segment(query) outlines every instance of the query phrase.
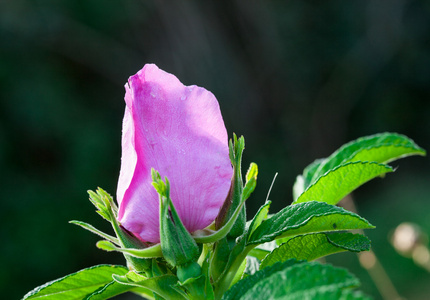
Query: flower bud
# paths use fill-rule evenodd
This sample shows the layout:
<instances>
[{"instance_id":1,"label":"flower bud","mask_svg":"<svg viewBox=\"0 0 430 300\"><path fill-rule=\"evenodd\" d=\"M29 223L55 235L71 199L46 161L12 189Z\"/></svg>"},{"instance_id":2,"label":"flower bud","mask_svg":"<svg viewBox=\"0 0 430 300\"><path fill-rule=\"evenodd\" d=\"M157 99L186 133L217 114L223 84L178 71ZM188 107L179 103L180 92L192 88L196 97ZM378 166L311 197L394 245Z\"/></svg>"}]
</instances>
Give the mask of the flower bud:
<instances>
[{"instance_id":1,"label":"flower bud","mask_svg":"<svg viewBox=\"0 0 430 300\"><path fill-rule=\"evenodd\" d=\"M122 144L122 160L117 192L119 206L118 219L122 226L146 242L156 243L160 242L158 210L159 204L157 192L152 185L151 168L155 168L163 177L167 176L171 183L171 199L179 216L188 232L204 229L214 221L229 191L233 172L229 157L228 141L227 134L218 103L213 94L203 88L195 86L184 86L174 75L164 72L154 65L146 65L137 74L129 78L126 88L125 102L126 106L123 123Z\"/></svg>"}]
</instances>

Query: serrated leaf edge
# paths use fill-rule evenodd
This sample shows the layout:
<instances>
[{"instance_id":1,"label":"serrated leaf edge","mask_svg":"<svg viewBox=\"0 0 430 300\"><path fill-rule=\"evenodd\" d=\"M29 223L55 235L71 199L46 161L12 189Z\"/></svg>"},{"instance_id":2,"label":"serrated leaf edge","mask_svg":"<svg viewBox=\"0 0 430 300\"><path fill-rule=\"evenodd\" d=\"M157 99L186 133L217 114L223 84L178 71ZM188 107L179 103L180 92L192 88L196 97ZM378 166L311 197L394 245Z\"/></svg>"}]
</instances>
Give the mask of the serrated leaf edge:
<instances>
[{"instance_id":1,"label":"serrated leaf edge","mask_svg":"<svg viewBox=\"0 0 430 300\"><path fill-rule=\"evenodd\" d=\"M319 177L303 191L301 195L292 203L292 205L301 203L305 203L303 202L299 202L299 200L308 190L314 186L321 180L326 177L331 173L336 171L341 168L348 166L348 165L363 164L384 166L387 170L388 171L381 174L381 175L386 173L395 171L392 167L386 164L369 161L355 161L351 162L348 162L344 164L342 164L334 168L329 170ZM358 186L357 188L363 184L367 182L376 177L376 176L367 181Z\"/></svg>"},{"instance_id":2,"label":"serrated leaf edge","mask_svg":"<svg viewBox=\"0 0 430 300\"><path fill-rule=\"evenodd\" d=\"M84 271L91 270L103 267L108 267L120 269L124 269L128 270L129 269L123 266L117 265L101 264L103 265L98 265L83 269L80 270L76 272L69 274L65 276L48 282L42 285L37 287L31 291L26 294L22 299L23 300L28 299L33 296L56 283L59 283L64 280L79 273ZM45 297L48 295L44 295L40 297ZM98 286L101 284L96 284L98 285L94 285L94 286Z\"/></svg>"}]
</instances>

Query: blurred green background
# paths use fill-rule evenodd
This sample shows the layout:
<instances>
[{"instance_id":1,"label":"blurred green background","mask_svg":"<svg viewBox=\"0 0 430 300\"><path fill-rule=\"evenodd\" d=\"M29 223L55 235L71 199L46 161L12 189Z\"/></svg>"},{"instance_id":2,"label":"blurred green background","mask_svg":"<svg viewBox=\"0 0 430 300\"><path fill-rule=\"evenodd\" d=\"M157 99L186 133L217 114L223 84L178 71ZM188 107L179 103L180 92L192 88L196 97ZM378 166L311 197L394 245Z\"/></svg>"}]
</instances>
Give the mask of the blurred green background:
<instances>
[{"instance_id":1,"label":"blurred green background","mask_svg":"<svg viewBox=\"0 0 430 300\"><path fill-rule=\"evenodd\" d=\"M314 159L327 156L344 143L361 136L385 131L402 132L430 151L430 2L405 0L305 1L199 1L195 0L123 1L81 0L58 1L2 0L0 4L0 195L1 245L0 292L3 299L19 299L29 290L48 281L89 266L104 263L124 264L122 256L104 252L94 247L98 237L66 222L75 219L89 222L101 229L109 230L109 225L96 215L85 191L101 186L114 195L120 166L120 144L125 81L146 63L153 62L163 69L178 76L183 83L203 86L217 95L230 137L233 132L245 136L247 147L244 154L244 168L253 160L260 166L257 190L248 203L248 213L252 215L263 202L275 172L280 172L270 197L273 213L292 201L291 188L297 174ZM392 163L398 168L396 173L369 183L354 194L359 213L378 228L368 232L375 251L400 294L409 299L429 299L430 275L410 260L397 254L389 243L388 235L402 221L414 221L430 234L430 163L428 158L413 157ZM347 267L361 279L364 291L378 299L382 299L368 274L360 267L354 254L331 256L330 262ZM125 295L117 299L135 299Z\"/></svg>"}]
</instances>

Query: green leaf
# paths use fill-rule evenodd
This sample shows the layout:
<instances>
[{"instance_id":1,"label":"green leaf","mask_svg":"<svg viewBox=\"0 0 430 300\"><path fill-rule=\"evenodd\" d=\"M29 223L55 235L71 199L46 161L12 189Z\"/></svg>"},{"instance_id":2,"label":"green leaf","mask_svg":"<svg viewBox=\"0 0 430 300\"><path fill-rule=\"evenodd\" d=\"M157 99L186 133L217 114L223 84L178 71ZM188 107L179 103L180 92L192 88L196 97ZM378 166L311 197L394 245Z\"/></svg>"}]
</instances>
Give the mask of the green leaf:
<instances>
[{"instance_id":1,"label":"green leaf","mask_svg":"<svg viewBox=\"0 0 430 300\"><path fill-rule=\"evenodd\" d=\"M257 177L258 173L258 168L257 164L253 163L251 163L246 175L246 182L244 187L243 188L242 197L241 201L246 201L254 190L256 186Z\"/></svg>"},{"instance_id":2,"label":"green leaf","mask_svg":"<svg viewBox=\"0 0 430 300\"><path fill-rule=\"evenodd\" d=\"M153 295L152 291L142 288L135 287L127 285L120 284L112 280L111 282L100 288L84 299L87 300L105 300L120 294L131 291L137 293L141 294L139 295L144 295L148 298L152 299Z\"/></svg>"},{"instance_id":3,"label":"green leaf","mask_svg":"<svg viewBox=\"0 0 430 300\"><path fill-rule=\"evenodd\" d=\"M323 265L315 262L296 264L289 266L285 263L279 263L264 269L240 281L227 292L223 300L235 299L244 300L254 300L257 294L259 299L287 299L291 300L308 299L337 299L341 298L344 290L348 288L359 286L359 280L349 273L344 269L334 267L330 265ZM253 277L258 278L256 281Z\"/></svg>"},{"instance_id":4,"label":"green leaf","mask_svg":"<svg viewBox=\"0 0 430 300\"><path fill-rule=\"evenodd\" d=\"M258 168L257 164L256 164L252 162L249 167L245 177L246 181L247 182L251 180L253 178L257 178L258 174Z\"/></svg>"},{"instance_id":5,"label":"green leaf","mask_svg":"<svg viewBox=\"0 0 430 300\"><path fill-rule=\"evenodd\" d=\"M259 260L262 260L271 252L267 250L256 248L254 249L252 249L248 254L248 256L251 256Z\"/></svg>"},{"instance_id":6,"label":"green leaf","mask_svg":"<svg viewBox=\"0 0 430 300\"><path fill-rule=\"evenodd\" d=\"M262 260L271 252L276 248L278 247L278 245L277 241L271 241L266 243L258 245L249 252L248 255L252 256L260 260L261 261Z\"/></svg>"},{"instance_id":7,"label":"green leaf","mask_svg":"<svg viewBox=\"0 0 430 300\"><path fill-rule=\"evenodd\" d=\"M277 238L288 237L309 233L346 230L374 228L368 221L358 215L339 207L322 202L312 201L288 206L265 221L256 229L249 239L247 245L260 244L271 241Z\"/></svg>"},{"instance_id":8,"label":"green leaf","mask_svg":"<svg viewBox=\"0 0 430 300\"><path fill-rule=\"evenodd\" d=\"M367 251L370 249L370 240L363 235L344 232L335 233L326 233L310 234L297 236L289 240L285 243L281 245L273 251L261 262L260 269L270 266L279 261L285 261L292 258L299 260L305 260L309 261L328 255L339 252L350 251L354 252Z\"/></svg>"},{"instance_id":9,"label":"green leaf","mask_svg":"<svg viewBox=\"0 0 430 300\"><path fill-rule=\"evenodd\" d=\"M114 280L121 284L133 286L142 287L152 291L153 292L166 299L185 299L174 287L178 282L178 278L173 275L164 275L147 279L142 278L140 275L131 272L124 276L113 276Z\"/></svg>"},{"instance_id":10,"label":"green leaf","mask_svg":"<svg viewBox=\"0 0 430 300\"><path fill-rule=\"evenodd\" d=\"M239 281L242 277L245 271L247 264L247 260L245 259L237 270L237 271L231 283L231 285L232 285Z\"/></svg>"},{"instance_id":11,"label":"green leaf","mask_svg":"<svg viewBox=\"0 0 430 300\"><path fill-rule=\"evenodd\" d=\"M327 233L328 242L337 247L342 248L348 251L354 252L369 251L371 246L371 242L366 236L359 234L355 234L348 232L334 232L330 233Z\"/></svg>"},{"instance_id":12,"label":"green leaf","mask_svg":"<svg viewBox=\"0 0 430 300\"><path fill-rule=\"evenodd\" d=\"M23 300L30 299L42 299L47 300L51 299L78 300L84 299L97 290L104 287L113 281L112 275L123 275L127 273L128 269L122 266L108 265L99 265L97 266L91 267L66 276L62 278L52 281L38 287L24 296Z\"/></svg>"},{"instance_id":13,"label":"green leaf","mask_svg":"<svg viewBox=\"0 0 430 300\"><path fill-rule=\"evenodd\" d=\"M303 172L303 179L305 184L305 188L311 183L312 179L320 166L322 164L326 161L326 158L321 158L323 159L317 159L305 168Z\"/></svg>"},{"instance_id":14,"label":"green leaf","mask_svg":"<svg viewBox=\"0 0 430 300\"><path fill-rule=\"evenodd\" d=\"M293 202L296 201L299 196L304 192L305 188L306 187L310 184L308 183L306 183L305 180L304 176L300 175L298 175L293 186Z\"/></svg>"},{"instance_id":15,"label":"green leaf","mask_svg":"<svg viewBox=\"0 0 430 300\"><path fill-rule=\"evenodd\" d=\"M118 245L119 245L119 242L117 238L103 232L99 230L90 224L81 221L71 220L73 221L69 221L69 223L74 224L80 226L85 229L102 237Z\"/></svg>"},{"instance_id":16,"label":"green leaf","mask_svg":"<svg viewBox=\"0 0 430 300\"><path fill-rule=\"evenodd\" d=\"M303 170L303 175L298 176L293 189L294 202L307 187L315 182L322 176L329 171L339 166L349 162L364 161L381 163L385 164L394 160L413 155L426 155L425 150L421 148L410 139L402 135L394 133L383 133L360 138L344 145L327 158L316 160Z\"/></svg>"},{"instance_id":17,"label":"green leaf","mask_svg":"<svg viewBox=\"0 0 430 300\"><path fill-rule=\"evenodd\" d=\"M222 251L225 252L221 257L226 257L226 263L221 263L215 260L218 257L214 257L210 267L217 271L216 273L211 270L212 277L215 282L219 285L223 285L226 290L229 288L232 281L236 274L237 270L241 267L243 262L246 258L245 249L245 239L238 239L238 243L234 245L232 249L227 248L223 247ZM224 266L220 269L216 264ZM219 276L213 276L217 274Z\"/></svg>"},{"instance_id":18,"label":"green leaf","mask_svg":"<svg viewBox=\"0 0 430 300\"><path fill-rule=\"evenodd\" d=\"M295 264L299 264L304 263L298 261L294 259L291 259L285 262L278 263L263 270L256 272L252 275L244 278L234 285L223 295L222 300L231 300L240 299L240 296L246 293L248 290L254 286L260 281L274 273L281 271Z\"/></svg>"},{"instance_id":19,"label":"green leaf","mask_svg":"<svg viewBox=\"0 0 430 300\"><path fill-rule=\"evenodd\" d=\"M379 134L363 137L345 144L320 164L313 174L313 181L328 171L340 165L348 162L361 161L365 161L383 163L387 163L397 159L413 155L425 155L426 152L406 136L395 133L382 133Z\"/></svg>"},{"instance_id":20,"label":"green leaf","mask_svg":"<svg viewBox=\"0 0 430 300\"><path fill-rule=\"evenodd\" d=\"M352 162L335 168L319 178L316 182L310 185L298 198L293 204L311 201L320 201L335 205L345 196L364 183L378 176L384 175L385 173L394 171L390 166L372 162Z\"/></svg>"},{"instance_id":21,"label":"green leaf","mask_svg":"<svg viewBox=\"0 0 430 300\"><path fill-rule=\"evenodd\" d=\"M250 225L247 231L246 238L246 239L250 239L249 238L256 229L260 226L263 221L267 218L269 209L270 207L271 201L267 201L264 205L262 205L252 220Z\"/></svg>"},{"instance_id":22,"label":"green leaf","mask_svg":"<svg viewBox=\"0 0 430 300\"><path fill-rule=\"evenodd\" d=\"M163 256L161 246L160 244L156 244L150 247L145 248L141 249L129 248L121 248L117 247L110 242L105 240L104 240L97 242L96 246L100 249L102 250L109 251L107 252L115 251L123 253L137 258L152 258L161 257Z\"/></svg>"},{"instance_id":23,"label":"green leaf","mask_svg":"<svg viewBox=\"0 0 430 300\"><path fill-rule=\"evenodd\" d=\"M226 238L220 240L215 243L212 258L209 269L210 276L214 282L217 282L222 275L226 270L227 265L229 261L229 257L230 257L232 253Z\"/></svg>"},{"instance_id":24,"label":"green leaf","mask_svg":"<svg viewBox=\"0 0 430 300\"><path fill-rule=\"evenodd\" d=\"M213 287L210 278L210 274L209 270L210 264L209 259L210 255L209 252L206 256L206 257L202 263L202 274L204 275L205 283L205 290L206 300L213 300L215 299Z\"/></svg>"}]
</instances>

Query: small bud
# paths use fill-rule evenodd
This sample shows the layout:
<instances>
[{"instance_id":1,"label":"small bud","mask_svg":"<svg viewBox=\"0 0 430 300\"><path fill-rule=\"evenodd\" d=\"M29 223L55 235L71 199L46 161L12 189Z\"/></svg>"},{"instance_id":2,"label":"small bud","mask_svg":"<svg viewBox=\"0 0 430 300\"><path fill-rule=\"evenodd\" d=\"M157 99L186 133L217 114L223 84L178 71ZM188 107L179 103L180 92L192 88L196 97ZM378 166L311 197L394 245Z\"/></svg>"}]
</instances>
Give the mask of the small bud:
<instances>
[{"instance_id":1,"label":"small bud","mask_svg":"<svg viewBox=\"0 0 430 300\"><path fill-rule=\"evenodd\" d=\"M229 150L231 162L233 166L233 175L231 187L228 195L216 219L215 225L217 230L219 229L227 223L233 215L237 207L238 207L242 204L243 183L241 169L242 154L245 146L245 141L243 135L238 139L235 133L233 136L233 140L230 140L229 145ZM246 217L246 212L244 206L228 235L228 237L233 239L241 235L245 231Z\"/></svg>"},{"instance_id":2,"label":"small bud","mask_svg":"<svg viewBox=\"0 0 430 300\"><path fill-rule=\"evenodd\" d=\"M178 215L169 195L170 189L169 179L165 178L165 182L163 182L157 172L153 172L154 186L159 194L160 208L160 240L162 252L164 257L168 263L176 267L186 266L195 262L198 258L200 253L199 248L191 235L186 229Z\"/></svg>"},{"instance_id":3,"label":"small bud","mask_svg":"<svg viewBox=\"0 0 430 300\"><path fill-rule=\"evenodd\" d=\"M169 199L165 198L160 200L160 239L163 255L170 264L174 266L179 266L187 264L198 259L199 255L199 249L196 243L190 234L185 228L175 210L173 205Z\"/></svg>"}]
</instances>

